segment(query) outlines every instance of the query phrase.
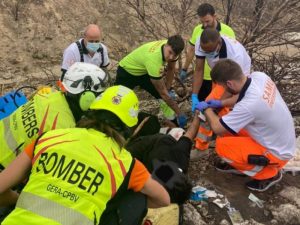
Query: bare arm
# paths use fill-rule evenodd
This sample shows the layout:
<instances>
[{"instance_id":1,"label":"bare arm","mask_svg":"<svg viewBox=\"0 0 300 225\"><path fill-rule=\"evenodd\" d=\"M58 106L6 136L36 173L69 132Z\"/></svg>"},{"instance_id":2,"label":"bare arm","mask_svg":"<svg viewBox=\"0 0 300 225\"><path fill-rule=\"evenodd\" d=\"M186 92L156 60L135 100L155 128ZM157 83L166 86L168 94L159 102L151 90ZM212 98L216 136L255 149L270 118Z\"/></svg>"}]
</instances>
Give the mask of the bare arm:
<instances>
[{"instance_id":1,"label":"bare arm","mask_svg":"<svg viewBox=\"0 0 300 225\"><path fill-rule=\"evenodd\" d=\"M150 79L152 83L160 95L162 99L166 102L169 107L174 110L177 115L181 114L180 113L180 110L176 102L171 99L169 95L165 84L163 80L161 79L158 80L154 79Z\"/></svg>"},{"instance_id":2,"label":"bare arm","mask_svg":"<svg viewBox=\"0 0 300 225\"><path fill-rule=\"evenodd\" d=\"M200 89L202 85L204 73L204 65L205 59L200 58L196 58L196 65L193 77L192 92L194 94L198 94Z\"/></svg>"},{"instance_id":3,"label":"bare arm","mask_svg":"<svg viewBox=\"0 0 300 225\"><path fill-rule=\"evenodd\" d=\"M31 168L31 161L30 159L25 152L22 152L5 170L0 173L0 193L2 193L6 191L10 188L18 184L27 178L27 176Z\"/></svg>"},{"instance_id":4,"label":"bare arm","mask_svg":"<svg viewBox=\"0 0 300 225\"><path fill-rule=\"evenodd\" d=\"M193 140L195 137L197 133L199 128L200 120L198 116L199 115L199 111L197 110L196 109L193 120L189 127L184 135L185 136L189 138L191 140Z\"/></svg>"},{"instance_id":5,"label":"bare arm","mask_svg":"<svg viewBox=\"0 0 300 225\"><path fill-rule=\"evenodd\" d=\"M227 132L227 131L224 126L220 123L219 119L220 119L213 111L211 108L207 108L204 113L214 133L218 134L216 135L221 135Z\"/></svg>"},{"instance_id":6,"label":"bare arm","mask_svg":"<svg viewBox=\"0 0 300 225\"><path fill-rule=\"evenodd\" d=\"M185 63L184 64L183 69L187 70L193 59L195 54L195 47L189 43L187 46L186 57Z\"/></svg>"},{"instance_id":7,"label":"bare arm","mask_svg":"<svg viewBox=\"0 0 300 225\"><path fill-rule=\"evenodd\" d=\"M27 178L31 168L31 161L30 159L25 152L22 152L5 170L0 173L0 196L5 194L5 193L9 195L3 202L1 200L1 204L6 205L11 205L16 199L16 195L12 193L11 194L10 188L20 183Z\"/></svg>"},{"instance_id":8,"label":"bare arm","mask_svg":"<svg viewBox=\"0 0 300 225\"><path fill-rule=\"evenodd\" d=\"M166 206L170 204L170 197L168 193L163 186L153 179L151 178L153 177L149 177L142 190L140 191L144 194L147 195L148 199L148 207L151 208L157 208Z\"/></svg>"},{"instance_id":9,"label":"bare arm","mask_svg":"<svg viewBox=\"0 0 300 225\"><path fill-rule=\"evenodd\" d=\"M168 91L172 86L172 83L174 78L175 68L176 62L169 62L167 66L166 79L166 87Z\"/></svg>"}]
</instances>

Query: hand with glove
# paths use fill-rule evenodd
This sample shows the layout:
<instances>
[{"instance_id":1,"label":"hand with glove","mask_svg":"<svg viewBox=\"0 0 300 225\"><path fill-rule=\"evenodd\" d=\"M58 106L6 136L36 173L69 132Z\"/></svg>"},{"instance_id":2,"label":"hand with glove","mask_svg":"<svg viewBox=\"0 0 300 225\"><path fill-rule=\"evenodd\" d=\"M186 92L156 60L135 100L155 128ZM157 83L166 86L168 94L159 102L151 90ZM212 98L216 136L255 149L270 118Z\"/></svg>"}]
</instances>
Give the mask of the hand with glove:
<instances>
[{"instance_id":1,"label":"hand with glove","mask_svg":"<svg viewBox=\"0 0 300 225\"><path fill-rule=\"evenodd\" d=\"M183 114L178 115L177 119L178 123L178 125L182 128L184 128L185 127L187 123L187 119L186 115L182 113Z\"/></svg>"},{"instance_id":2,"label":"hand with glove","mask_svg":"<svg viewBox=\"0 0 300 225\"><path fill-rule=\"evenodd\" d=\"M193 94L191 95L192 103L192 111L193 113L195 109L198 103L199 103L198 96L197 94Z\"/></svg>"},{"instance_id":3,"label":"hand with glove","mask_svg":"<svg viewBox=\"0 0 300 225\"><path fill-rule=\"evenodd\" d=\"M212 100L208 100L206 103L208 104L208 107L213 108L222 108L223 106L222 105L222 101L220 100L211 99Z\"/></svg>"},{"instance_id":4,"label":"hand with glove","mask_svg":"<svg viewBox=\"0 0 300 225\"><path fill-rule=\"evenodd\" d=\"M174 89L170 89L168 92L169 95L172 100L175 100L176 98L176 93Z\"/></svg>"},{"instance_id":5,"label":"hand with glove","mask_svg":"<svg viewBox=\"0 0 300 225\"><path fill-rule=\"evenodd\" d=\"M184 81L186 79L187 75L187 70L185 69L181 69L179 75L181 81Z\"/></svg>"},{"instance_id":6,"label":"hand with glove","mask_svg":"<svg viewBox=\"0 0 300 225\"><path fill-rule=\"evenodd\" d=\"M202 101L198 103L196 107L196 109L202 112L210 106L204 101Z\"/></svg>"}]
</instances>

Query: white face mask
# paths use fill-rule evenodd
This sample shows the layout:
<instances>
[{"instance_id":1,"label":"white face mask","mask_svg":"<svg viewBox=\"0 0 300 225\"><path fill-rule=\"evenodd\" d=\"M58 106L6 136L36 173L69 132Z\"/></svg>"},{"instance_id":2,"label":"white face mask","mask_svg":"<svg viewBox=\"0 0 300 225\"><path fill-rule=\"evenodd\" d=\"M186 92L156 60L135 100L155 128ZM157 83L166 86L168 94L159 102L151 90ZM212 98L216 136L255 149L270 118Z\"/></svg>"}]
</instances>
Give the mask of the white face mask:
<instances>
[{"instance_id":1,"label":"white face mask","mask_svg":"<svg viewBox=\"0 0 300 225\"><path fill-rule=\"evenodd\" d=\"M220 50L219 45L218 45L215 50L211 52L207 52L203 51L201 47L200 46L200 50L204 55L207 59L213 59L218 57L219 56L219 52Z\"/></svg>"},{"instance_id":2,"label":"white face mask","mask_svg":"<svg viewBox=\"0 0 300 225\"><path fill-rule=\"evenodd\" d=\"M87 46L86 47L88 50L89 51L94 53L97 52L97 51L100 47L100 43L97 43L87 42Z\"/></svg>"},{"instance_id":3,"label":"white face mask","mask_svg":"<svg viewBox=\"0 0 300 225\"><path fill-rule=\"evenodd\" d=\"M215 51L214 52L204 53L206 58L213 59L219 56L219 52Z\"/></svg>"}]
</instances>

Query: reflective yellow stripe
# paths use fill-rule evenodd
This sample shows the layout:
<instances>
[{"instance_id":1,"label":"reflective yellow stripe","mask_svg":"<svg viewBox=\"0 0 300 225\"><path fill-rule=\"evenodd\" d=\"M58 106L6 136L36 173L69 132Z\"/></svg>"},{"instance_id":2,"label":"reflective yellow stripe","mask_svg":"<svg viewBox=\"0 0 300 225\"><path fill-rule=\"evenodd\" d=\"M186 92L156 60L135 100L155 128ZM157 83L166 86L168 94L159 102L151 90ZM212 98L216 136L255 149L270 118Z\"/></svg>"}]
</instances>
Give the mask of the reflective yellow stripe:
<instances>
[{"instance_id":1,"label":"reflective yellow stripe","mask_svg":"<svg viewBox=\"0 0 300 225\"><path fill-rule=\"evenodd\" d=\"M94 225L94 222L82 214L70 208L65 207L57 203L27 192L23 191L20 195L16 207L18 207L30 211L36 214L55 221L63 225L79 224L84 225Z\"/></svg>"},{"instance_id":2,"label":"reflective yellow stripe","mask_svg":"<svg viewBox=\"0 0 300 225\"><path fill-rule=\"evenodd\" d=\"M17 142L14 138L14 136L12 132L11 133L10 124L10 120L9 118L11 117L7 117L3 119L4 128L5 138L6 141L9 148L13 153L14 155L14 152L18 146Z\"/></svg>"}]
</instances>

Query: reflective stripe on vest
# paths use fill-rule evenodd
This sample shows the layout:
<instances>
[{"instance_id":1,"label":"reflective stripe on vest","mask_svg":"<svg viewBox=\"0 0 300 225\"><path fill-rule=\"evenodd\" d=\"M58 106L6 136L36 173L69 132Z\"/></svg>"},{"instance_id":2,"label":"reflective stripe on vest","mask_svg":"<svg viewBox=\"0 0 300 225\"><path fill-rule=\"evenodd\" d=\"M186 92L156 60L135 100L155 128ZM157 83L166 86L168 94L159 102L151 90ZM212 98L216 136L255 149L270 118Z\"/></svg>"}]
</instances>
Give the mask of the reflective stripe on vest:
<instances>
[{"instance_id":1,"label":"reflective stripe on vest","mask_svg":"<svg viewBox=\"0 0 300 225\"><path fill-rule=\"evenodd\" d=\"M34 212L40 218L41 224L49 218L64 224L71 224L65 221L73 221L74 213L86 218L83 222L79 220L73 224L98 224L102 214L106 207L107 202L116 194L132 164L133 160L129 152L124 149L120 149L118 145L113 140L102 133L93 129L75 128L69 129L61 129L49 131L40 138L35 148L32 168L30 178L22 193L31 193L30 198L26 197L24 202L36 202L35 207L46 208L47 210L33 209L31 205L23 203L22 208L24 212L11 216L12 220L21 221L23 215L30 211ZM52 214L48 215L48 208L52 209L54 214L63 211L63 218L56 219ZM36 199L32 200L33 195ZM58 210L53 208L58 207Z\"/></svg>"},{"instance_id":2,"label":"reflective stripe on vest","mask_svg":"<svg viewBox=\"0 0 300 225\"><path fill-rule=\"evenodd\" d=\"M1 144L0 157L0 163L5 167L21 152L23 151L25 147L38 137L42 133L51 130L51 129L75 127L75 120L63 93L57 91L46 94L37 94L28 102L20 107L12 114L8 117L2 120L1 129L3 133L1 133L3 140L3 144Z\"/></svg>"},{"instance_id":3,"label":"reflective stripe on vest","mask_svg":"<svg viewBox=\"0 0 300 225\"><path fill-rule=\"evenodd\" d=\"M14 152L18 146L18 144L14 137L14 136L11 131L10 126L10 117L5 117L7 118L3 119L4 128L5 138L7 144L9 148L12 152L14 155Z\"/></svg>"},{"instance_id":4,"label":"reflective stripe on vest","mask_svg":"<svg viewBox=\"0 0 300 225\"><path fill-rule=\"evenodd\" d=\"M77 224L88 225L94 225L93 221L92 221L82 214L70 208L65 207L62 205L57 203L27 192L22 192L19 197L16 207L18 207L27 210L44 217L54 220L63 225ZM36 207L35 205L36 205L40 207ZM59 215L63 215L64 216L59 216ZM32 203L37 203L35 204ZM64 215L69 215L67 216Z\"/></svg>"}]
</instances>

